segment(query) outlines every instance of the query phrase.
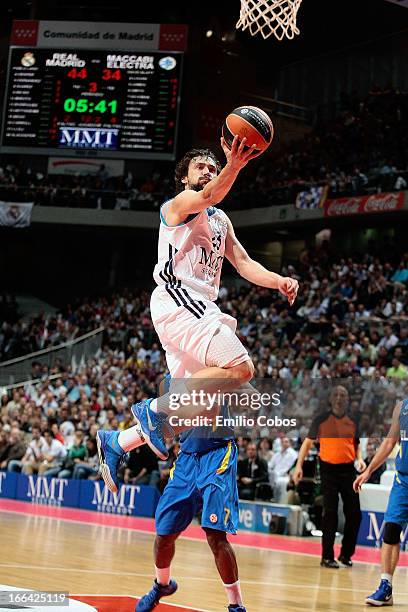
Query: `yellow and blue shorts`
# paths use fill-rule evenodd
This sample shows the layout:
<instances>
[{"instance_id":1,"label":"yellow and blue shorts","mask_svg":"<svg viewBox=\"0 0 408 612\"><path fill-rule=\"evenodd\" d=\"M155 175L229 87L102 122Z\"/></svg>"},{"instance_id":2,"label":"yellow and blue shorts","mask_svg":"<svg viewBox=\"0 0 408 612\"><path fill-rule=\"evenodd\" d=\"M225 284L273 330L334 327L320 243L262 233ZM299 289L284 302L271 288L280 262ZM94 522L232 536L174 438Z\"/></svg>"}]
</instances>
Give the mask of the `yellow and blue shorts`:
<instances>
[{"instance_id":1,"label":"yellow and blue shorts","mask_svg":"<svg viewBox=\"0 0 408 612\"><path fill-rule=\"evenodd\" d=\"M155 517L156 521L156 531L158 535L169 535L181 532L189 525L196 514L202 510L201 526L234 534L237 532L239 510L237 482L237 447L233 441L229 441L227 445L215 448L204 453L189 453L180 451L174 466L171 471L169 481L158 504Z\"/></svg>"},{"instance_id":2,"label":"yellow and blue shorts","mask_svg":"<svg viewBox=\"0 0 408 612\"><path fill-rule=\"evenodd\" d=\"M391 522L400 525L403 530L408 523L408 475L399 473L397 473L390 493L386 512L384 518L384 522Z\"/></svg>"}]
</instances>

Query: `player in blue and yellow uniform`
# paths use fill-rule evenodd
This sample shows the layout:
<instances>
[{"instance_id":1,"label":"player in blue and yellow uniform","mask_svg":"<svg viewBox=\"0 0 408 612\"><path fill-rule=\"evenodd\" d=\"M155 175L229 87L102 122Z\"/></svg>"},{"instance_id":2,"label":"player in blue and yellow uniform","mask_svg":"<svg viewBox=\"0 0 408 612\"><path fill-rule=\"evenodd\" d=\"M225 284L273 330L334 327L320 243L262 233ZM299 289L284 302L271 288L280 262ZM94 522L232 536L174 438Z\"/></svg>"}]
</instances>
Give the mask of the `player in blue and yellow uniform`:
<instances>
[{"instance_id":1,"label":"player in blue and yellow uniform","mask_svg":"<svg viewBox=\"0 0 408 612\"><path fill-rule=\"evenodd\" d=\"M234 552L226 537L228 533L235 534L238 522L237 455L233 429L227 427L215 429L211 427L197 427L183 432L180 439L181 449L174 466L171 471L169 481L156 509L156 535L154 547L154 555L156 578L153 588L137 603L136 612L149 612L157 606L161 597L174 593L177 588L176 582L170 578L170 565L175 553L175 541L184 529L189 525L196 514L201 510L201 525L205 532L208 543L214 555L216 565L227 594L229 603L228 612L246 612L242 603L237 564ZM221 414L228 417L228 408L223 408ZM169 376L164 381L165 387L169 385Z\"/></svg>"},{"instance_id":2,"label":"player in blue and yellow uniform","mask_svg":"<svg viewBox=\"0 0 408 612\"><path fill-rule=\"evenodd\" d=\"M373 472L384 463L396 444L401 444L396 459L396 473L387 508L384 518L384 534L381 559L381 580L378 590L366 598L366 603L374 606L393 605L392 580L398 561L400 552L401 533L408 523L408 398L398 403L394 409L391 427L387 437L380 446L367 469L356 479L353 486L355 491L359 491L363 483L367 482Z\"/></svg>"}]
</instances>

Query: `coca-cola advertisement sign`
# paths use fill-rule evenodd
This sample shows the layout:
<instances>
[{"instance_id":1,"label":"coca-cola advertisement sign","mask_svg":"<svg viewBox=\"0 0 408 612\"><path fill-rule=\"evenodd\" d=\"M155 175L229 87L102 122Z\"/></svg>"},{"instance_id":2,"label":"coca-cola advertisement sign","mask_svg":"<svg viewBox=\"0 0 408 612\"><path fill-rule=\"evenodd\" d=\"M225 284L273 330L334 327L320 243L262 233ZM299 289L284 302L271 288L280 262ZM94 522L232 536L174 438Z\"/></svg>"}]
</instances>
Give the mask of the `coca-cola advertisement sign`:
<instances>
[{"instance_id":1,"label":"coca-cola advertisement sign","mask_svg":"<svg viewBox=\"0 0 408 612\"><path fill-rule=\"evenodd\" d=\"M364 204L364 208L363 212L369 213L376 212L387 212L397 210L403 207L404 199L404 194L400 193L389 193L385 194L379 194L370 196Z\"/></svg>"},{"instance_id":2,"label":"coca-cola advertisement sign","mask_svg":"<svg viewBox=\"0 0 408 612\"><path fill-rule=\"evenodd\" d=\"M343 199L331 200L326 201L325 206L325 216L344 216L349 215L358 214L360 210L360 198L341 198Z\"/></svg>"},{"instance_id":3,"label":"coca-cola advertisement sign","mask_svg":"<svg viewBox=\"0 0 408 612\"><path fill-rule=\"evenodd\" d=\"M324 208L326 217L339 217L360 214L383 213L396 211L402 209L404 205L404 193L399 192L395 193L382 193L361 197L352 197L327 200Z\"/></svg>"}]
</instances>

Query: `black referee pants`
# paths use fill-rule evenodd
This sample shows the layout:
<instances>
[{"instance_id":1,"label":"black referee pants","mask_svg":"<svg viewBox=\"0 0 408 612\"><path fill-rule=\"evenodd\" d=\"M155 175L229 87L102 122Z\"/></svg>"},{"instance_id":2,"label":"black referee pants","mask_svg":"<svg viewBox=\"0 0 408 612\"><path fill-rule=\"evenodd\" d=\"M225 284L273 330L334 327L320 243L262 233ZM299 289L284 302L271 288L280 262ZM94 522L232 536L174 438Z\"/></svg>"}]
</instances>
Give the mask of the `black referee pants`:
<instances>
[{"instance_id":1,"label":"black referee pants","mask_svg":"<svg viewBox=\"0 0 408 612\"><path fill-rule=\"evenodd\" d=\"M356 473L353 463L341 464L332 464L320 461L321 475L321 485L323 498L322 537L322 559L334 559L334 544L338 521L338 510L339 494L341 495L345 519L344 533L340 555L350 559L354 553L361 520L361 514L359 496L352 488Z\"/></svg>"}]
</instances>

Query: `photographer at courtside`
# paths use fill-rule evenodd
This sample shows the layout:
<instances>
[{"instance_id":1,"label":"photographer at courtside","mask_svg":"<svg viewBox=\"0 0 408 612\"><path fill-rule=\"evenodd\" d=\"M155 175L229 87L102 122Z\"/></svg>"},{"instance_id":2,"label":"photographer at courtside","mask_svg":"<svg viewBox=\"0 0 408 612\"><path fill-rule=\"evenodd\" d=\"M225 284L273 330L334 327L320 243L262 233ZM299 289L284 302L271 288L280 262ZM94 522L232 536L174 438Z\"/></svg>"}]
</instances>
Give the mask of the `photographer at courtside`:
<instances>
[{"instance_id":1,"label":"photographer at courtside","mask_svg":"<svg viewBox=\"0 0 408 612\"><path fill-rule=\"evenodd\" d=\"M356 476L355 462L357 461L357 469L360 473L366 467L362 457L359 441L357 424L351 416L347 414L349 399L348 390L344 387L339 385L333 388L330 397L330 410L315 417L300 450L293 477L295 484L299 483L303 476L302 467L304 461L315 442L319 443L319 459L321 479L321 488L323 496L322 539L322 555L321 566L336 569L340 567L339 563L347 568L352 566L351 558L354 553L361 519L359 498L353 490L353 483ZM344 532L340 554L337 562L334 557L334 545L338 519L338 509L339 493L342 499L345 518Z\"/></svg>"}]
</instances>

